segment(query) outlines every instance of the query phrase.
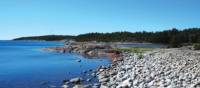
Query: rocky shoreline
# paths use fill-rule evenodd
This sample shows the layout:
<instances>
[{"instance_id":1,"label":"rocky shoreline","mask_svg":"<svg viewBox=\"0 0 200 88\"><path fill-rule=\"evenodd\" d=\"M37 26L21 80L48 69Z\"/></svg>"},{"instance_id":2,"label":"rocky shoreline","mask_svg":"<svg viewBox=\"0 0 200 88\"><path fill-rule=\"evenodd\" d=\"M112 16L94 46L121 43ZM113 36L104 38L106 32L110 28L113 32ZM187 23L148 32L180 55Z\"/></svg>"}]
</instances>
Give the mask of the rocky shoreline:
<instances>
[{"instance_id":1,"label":"rocky shoreline","mask_svg":"<svg viewBox=\"0 0 200 88\"><path fill-rule=\"evenodd\" d=\"M99 73L98 77L100 84L100 88L199 88L200 86L200 51L196 51L179 49L160 49L145 53L144 52L144 57L139 59L137 54L123 53L123 59L122 61L118 61L112 64L108 68L104 69L99 69L98 72Z\"/></svg>"},{"instance_id":2,"label":"rocky shoreline","mask_svg":"<svg viewBox=\"0 0 200 88\"><path fill-rule=\"evenodd\" d=\"M126 52L120 53L120 59L114 59L112 63L107 67L101 66L94 70L91 70L89 75L90 75L95 78L97 78L99 82L90 84L83 84L83 81L90 81L90 79L84 80L81 77L73 78L70 80L65 80L62 87L65 88L72 88L70 87L77 88L199 88L200 86L200 51L195 51L188 48L173 48L169 49L154 49L153 51L149 51L142 54L142 57L136 53L130 53ZM78 47L74 48L73 47L75 46L69 46L73 48L74 49L70 49L70 53L71 51L76 53L82 51L84 51L80 53L88 54L88 48L90 52L96 52L91 55L93 56L98 55L99 51L106 50L103 55L107 55L109 50L110 52L112 49L104 46L100 45L100 46L95 44L89 45L91 44L84 44ZM67 48L56 48L59 50L53 49L52 50L60 51L59 52L64 50L64 52L69 49L68 45ZM112 55L116 57L116 54Z\"/></svg>"},{"instance_id":3,"label":"rocky shoreline","mask_svg":"<svg viewBox=\"0 0 200 88\"><path fill-rule=\"evenodd\" d=\"M99 82L99 83L85 85L81 84L76 84L75 83L74 88L199 88L200 86L200 51L187 50L178 48L180 49L157 49L150 52L147 52L143 54L143 58L139 58L138 54L132 53L123 53L123 59L114 62L107 67L102 66L93 71L91 75L98 78ZM67 88L69 87L65 87L63 88Z\"/></svg>"}]
</instances>

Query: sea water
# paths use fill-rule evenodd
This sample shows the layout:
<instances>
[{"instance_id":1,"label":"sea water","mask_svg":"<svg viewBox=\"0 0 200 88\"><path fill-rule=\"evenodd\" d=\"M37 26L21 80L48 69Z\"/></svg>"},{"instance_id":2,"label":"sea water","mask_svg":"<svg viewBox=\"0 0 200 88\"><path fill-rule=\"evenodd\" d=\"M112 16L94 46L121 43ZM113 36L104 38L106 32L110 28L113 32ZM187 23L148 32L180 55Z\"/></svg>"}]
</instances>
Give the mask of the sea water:
<instances>
[{"instance_id":1,"label":"sea water","mask_svg":"<svg viewBox=\"0 0 200 88\"><path fill-rule=\"evenodd\" d=\"M35 41L0 41L0 88L48 88L53 87L60 88L61 85L63 80L81 76L83 77L87 77L89 78L91 76L86 76L82 73L84 70L95 69L99 66L102 65L107 66L110 62L110 61L107 57L103 57L95 59L87 58L80 55L68 53L64 54L62 53L46 52L42 50L42 48L49 47L57 46L61 46L64 44L61 42L55 42ZM77 60L81 60L81 62L77 62Z\"/></svg>"}]
</instances>

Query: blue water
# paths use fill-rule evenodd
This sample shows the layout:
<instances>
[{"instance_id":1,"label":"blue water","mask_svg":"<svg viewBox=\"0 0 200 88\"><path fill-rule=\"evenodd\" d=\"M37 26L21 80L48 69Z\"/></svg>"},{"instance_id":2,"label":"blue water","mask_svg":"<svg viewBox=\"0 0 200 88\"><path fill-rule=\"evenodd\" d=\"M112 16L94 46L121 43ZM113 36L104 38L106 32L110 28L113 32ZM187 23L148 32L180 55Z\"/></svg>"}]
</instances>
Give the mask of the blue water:
<instances>
[{"instance_id":1,"label":"blue water","mask_svg":"<svg viewBox=\"0 0 200 88\"><path fill-rule=\"evenodd\" d=\"M57 88L61 88L60 87L62 83L62 80L67 79L73 78L74 77L81 76L85 77L81 72L85 70L92 69L94 69L101 65L105 65L105 66L109 64L109 59L105 57L103 57L100 59L91 59L83 57L79 55L73 54L66 54L47 52L42 51L41 49L45 47L57 46L61 46L64 44L60 42L45 42L39 41L41 42L35 41L0 41L0 88L48 88L53 85L57 87ZM75 60L80 59L82 59L80 63Z\"/></svg>"}]
</instances>

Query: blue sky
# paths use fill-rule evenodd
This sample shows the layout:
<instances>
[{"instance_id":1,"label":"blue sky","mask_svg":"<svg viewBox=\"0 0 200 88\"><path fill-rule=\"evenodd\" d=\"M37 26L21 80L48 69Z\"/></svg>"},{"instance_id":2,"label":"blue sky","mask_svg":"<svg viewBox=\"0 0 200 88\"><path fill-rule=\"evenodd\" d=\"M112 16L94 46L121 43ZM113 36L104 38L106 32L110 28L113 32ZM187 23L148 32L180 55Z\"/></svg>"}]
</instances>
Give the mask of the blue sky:
<instances>
[{"instance_id":1,"label":"blue sky","mask_svg":"<svg viewBox=\"0 0 200 88\"><path fill-rule=\"evenodd\" d=\"M75 35L90 32L104 32L125 31L129 31L133 32L138 31L159 31L168 29L176 27L180 29L194 27L200 27L200 21L199 23L200 15L200 0L0 0L0 39L10 39L23 36L42 35L58 34L67 35Z\"/></svg>"}]
</instances>

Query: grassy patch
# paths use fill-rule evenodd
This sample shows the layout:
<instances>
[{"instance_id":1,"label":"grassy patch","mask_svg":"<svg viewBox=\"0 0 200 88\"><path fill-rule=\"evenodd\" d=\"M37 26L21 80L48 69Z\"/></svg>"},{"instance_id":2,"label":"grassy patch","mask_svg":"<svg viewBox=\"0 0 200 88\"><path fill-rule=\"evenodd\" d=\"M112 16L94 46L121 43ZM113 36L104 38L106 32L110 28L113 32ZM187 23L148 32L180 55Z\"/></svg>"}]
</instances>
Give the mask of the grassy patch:
<instances>
[{"instance_id":1,"label":"grassy patch","mask_svg":"<svg viewBox=\"0 0 200 88\"><path fill-rule=\"evenodd\" d=\"M152 51L154 49L150 48L141 48L137 47L134 47L130 48L116 48L115 50L123 52L136 53L143 53L148 51Z\"/></svg>"},{"instance_id":2,"label":"grassy patch","mask_svg":"<svg viewBox=\"0 0 200 88\"><path fill-rule=\"evenodd\" d=\"M154 49L150 48L141 48L137 47L134 47L130 48L120 48L114 49L121 52L126 52L133 53L137 54L139 59L141 59L145 56L142 54L148 51L152 51Z\"/></svg>"},{"instance_id":3,"label":"grassy patch","mask_svg":"<svg viewBox=\"0 0 200 88\"><path fill-rule=\"evenodd\" d=\"M200 50L200 43L196 44L193 45L194 50Z\"/></svg>"},{"instance_id":4,"label":"grassy patch","mask_svg":"<svg viewBox=\"0 0 200 88\"><path fill-rule=\"evenodd\" d=\"M145 56L141 53L139 53L137 54L139 59L141 59Z\"/></svg>"}]
</instances>

